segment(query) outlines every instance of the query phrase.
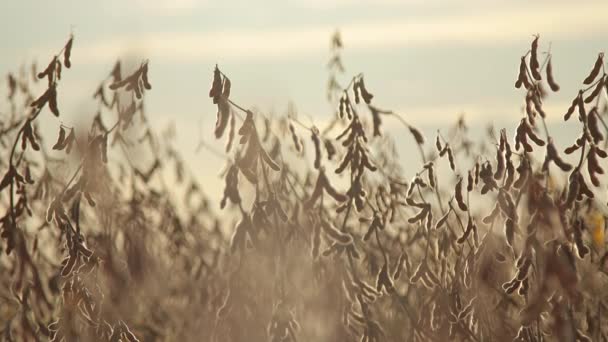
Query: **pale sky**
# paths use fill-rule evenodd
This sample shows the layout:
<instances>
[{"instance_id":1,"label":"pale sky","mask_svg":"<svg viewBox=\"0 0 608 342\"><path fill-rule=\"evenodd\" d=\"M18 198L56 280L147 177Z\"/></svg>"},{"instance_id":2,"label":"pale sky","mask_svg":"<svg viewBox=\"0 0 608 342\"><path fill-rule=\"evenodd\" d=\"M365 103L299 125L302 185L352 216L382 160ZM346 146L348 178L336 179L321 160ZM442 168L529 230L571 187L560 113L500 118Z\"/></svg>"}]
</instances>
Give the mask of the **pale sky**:
<instances>
[{"instance_id":1,"label":"pale sky","mask_svg":"<svg viewBox=\"0 0 608 342\"><path fill-rule=\"evenodd\" d=\"M555 75L563 89L546 103L550 119L558 122L599 53L608 46L608 1L504 0L282 0L256 1L166 0L44 1L21 0L0 2L0 72L16 71L21 62L29 63L36 58L43 65L64 43L72 30L75 36L71 70L65 73L60 87L60 105L67 114L61 119L68 121L82 115L93 116L91 94L118 57L134 56L150 59L150 78L153 88L147 95L148 114L159 125L174 120L179 137L178 145L196 166L215 165L201 172L211 175L218 169L212 156L194 153L200 129L210 140L216 109L206 96L215 63L233 80L232 97L239 103L281 113L290 99L301 113L321 122L333 113L325 100L330 35L339 27L345 46L343 58L347 70L344 79L364 71L367 86L376 96L374 100L379 107L393 109L405 114L409 122L431 132L456 118L458 113L465 112L471 121L481 124L489 122L516 124L524 94L513 87L520 57L528 48L533 34L541 34L541 51L551 42ZM2 76L0 90L6 87ZM221 149L223 142L213 142ZM61 93L72 94L63 99Z\"/></svg>"}]
</instances>

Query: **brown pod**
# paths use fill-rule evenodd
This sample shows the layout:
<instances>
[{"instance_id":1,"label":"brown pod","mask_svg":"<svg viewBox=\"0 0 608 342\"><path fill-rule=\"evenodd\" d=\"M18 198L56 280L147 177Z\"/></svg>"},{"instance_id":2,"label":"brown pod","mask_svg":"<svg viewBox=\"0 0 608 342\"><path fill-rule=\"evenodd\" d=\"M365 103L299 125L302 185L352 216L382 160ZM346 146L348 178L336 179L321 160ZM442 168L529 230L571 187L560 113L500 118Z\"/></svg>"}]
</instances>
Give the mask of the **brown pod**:
<instances>
[{"instance_id":1,"label":"brown pod","mask_svg":"<svg viewBox=\"0 0 608 342\"><path fill-rule=\"evenodd\" d=\"M352 109L350 101L347 97L347 99L345 99L345 107L346 115L349 120L352 120L353 116L352 117L351 107Z\"/></svg>"},{"instance_id":2,"label":"brown pod","mask_svg":"<svg viewBox=\"0 0 608 342\"><path fill-rule=\"evenodd\" d=\"M30 168L26 166L24 178L25 178L26 183L30 184L34 184L35 182L32 177L31 174Z\"/></svg>"},{"instance_id":3,"label":"brown pod","mask_svg":"<svg viewBox=\"0 0 608 342\"><path fill-rule=\"evenodd\" d=\"M435 180L435 176L433 164L431 162L431 164L428 168L428 178L429 184L431 188L435 188L436 185Z\"/></svg>"},{"instance_id":4,"label":"brown pod","mask_svg":"<svg viewBox=\"0 0 608 342\"><path fill-rule=\"evenodd\" d=\"M471 170L468 171L467 184L467 192L469 192L473 191L475 183L474 181L473 174L471 171Z\"/></svg>"},{"instance_id":5,"label":"brown pod","mask_svg":"<svg viewBox=\"0 0 608 342\"><path fill-rule=\"evenodd\" d=\"M235 253L238 250L243 250L245 247L247 238L247 234L249 229L249 225L248 221L249 219L244 217L236 226L233 234L231 238L230 245L231 253Z\"/></svg>"},{"instance_id":6,"label":"brown pod","mask_svg":"<svg viewBox=\"0 0 608 342\"><path fill-rule=\"evenodd\" d=\"M599 73L603 64L603 58L604 54L602 53L601 52L595 62L594 66L590 73L585 79L583 83L587 85L591 84L595 79Z\"/></svg>"},{"instance_id":7,"label":"brown pod","mask_svg":"<svg viewBox=\"0 0 608 342\"><path fill-rule=\"evenodd\" d=\"M542 118L546 118L546 114L543 109L540 97L537 95L531 97L531 99L534 105L536 111Z\"/></svg>"},{"instance_id":8,"label":"brown pod","mask_svg":"<svg viewBox=\"0 0 608 342\"><path fill-rule=\"evenodd\" d=\"M500 208L497 202L494 206L494 207L491 212L487 216L482 219L482 222L485 224L489 224L493 222L493 221L500 212Z\"/></svg>"},{"instance_id":9,"label":"brown pod","mask_svg":"<svg viewBox=\"0 0 608 342\"><path fill-rule=\"evenodd\" d=\"M55 56L48 65L44 71L37 74L37 77L40 79L47 77L48 79L48 83L49 87L52 85L53 79L55 72L57 57Z\"/></svg>"},{"instance_id":10,"label":"brown pod","mask_svg":"<svg viewBox=\"0 0 608 342\"><path fill-rule=\"evenodd\" d=\"M532 263L530 258L526 257L520 260L521 264L518 267L518 271L516 275L516 279L521 282L522 281L527 278L528 271Z\"/></svg>"},{"instance_id":11,"label":"brown pod","mask_svg":"<svg viewBox=\"0 0 608 342\"><path fill-rule=\"evenodd\" d=\"M70 251L70 255L61 263L65 266L62 269L61 274L62 276L67 277L72 271L73 270L77 260L78 255L74 252Z\"/></svg>"},{"instance_id":12,"label":"brown pod","mask_svg":"<svg viewBox=\"0 0 608 342\"><path fill-rule=\"evenodd\" d=\"M537 145L542 147L543 146L545 145L545 141L542 140L527 123L524 122L524 128L525 132L530 139Z\"/></svg>"},{"instance_id":13,"label":"brown pod","mask_svg":"<svg viewBox=\"0 0 608 342\"><path fill-rule=\"evenodd\" d=\"M511 160L507 160L507 176L504 183L503 188L507 191L509 190L513 183L515 174L515 169L514 165Z\"/></svg>"},{"instance_id":14,"label":"brown pod","mask_svg":"<svg viewBox=\"0 0 608 342\"><path fill-rule=\"evenodd\" d=\"M550 56L546 66L547 82L553 92L556 92L560 90L560 87L555 80L553 74L552 60Z\"/></svg>"},{"instance_id":15,"label":"brown pod","mask_svg":"<svg viewBox=\"0 0 608 342\"><path fill-rule=\"evenodd\" d=\"M600 165L596 154L594 150L594 148L592 148L588 155L588 158L587 158L589 170L591 172L600 174L604 174L604 170Z\"/></svg>"},{"instance_id":16,"label":"brown pod","mask_svg":"<svg viewBox=\"0 0 608 342\"><path fill-rule=\"evenodd\" d=\"M406 198L406 204L411 206L423 209L427 207L428 205L428 204L420 202L416 202L413 198L409 197L410 198Z\"/></svg>"},{"instance_id":17,"label":"brown pod","mask_svg":"<svg viewBox=\"0 0 608 342\"><path fill-rule=\"evenodd\" d=\"M497 164L496 169L494 175L494 179L497 180L501 179L504 175L505 167L505 159L501 150L502 149L497 149L496 156Z\"/></svg>"},{"instance_id":18,"label":"brown pod","mask_svg":"<svg viewBox=\"0 0 608 342\"><path fill-rule=\"evenodd\" d=\"M424 137L420 131L414 127L413 126L409 126L409 129L415 140L417 144L422 145L423 145L425 141Z\"/></svg>"},{"instance_id":19,"label":"brown pod","mask_svg":"<svg viewBox=\"0 0 608 342\"><path fill-rule=\"evenodd\" d=\"M428 210L428 212L426 218L425 224L427 231L431 231L431 230L433 226L433 214L431 210Z\"/></svg>"},{"instance_id":20,"label":"brown pod","mask_svg":"<svg viewBox=\"0 0 608 342\"><path fill-rule=\"evenodd\" d=\"M245 119L242 125L238 130L238 134L242 136L249 136L254 127L253 117L253 113L249 110Z\"/></svg>"},{"instance_id":21,"label":"brown pod","mask_svg":"<svg viewBox=\"0 0 608 342\"><path fill-rule=\"evenodd\" d=\"M449 164L452 171L455 171L456 167L455 166L455 161L452 149L447 144L447 152Z\"/></svg>"},{"instance_id":22,"label":"brown pod","mask_svg":"<svg viewBox=\"0 0 608 342\"><path fill-rule=\"evenodd\" d=\"M529 169L527 165L528 164L524 165L523 158L522 161L516 170L518 171L519 175L519 176L515 182L513 183L513 187L517 189L521 189L527 182L529 174Z\"/></svg>"},{"instance_id":23,"label":"brown pod","mask_svg":"<svg viewBox=\"0 0 608 342\"><path fill-rule=\"evenodd\" d=\"M256 171L257 164L259 157L260 147L256 139L250 139L248 144L244 153L238 160L239 166L243 168L251 169L251 171Z\"/></svg>"},{"instance_id":24,"label":"brown pod","mask_svg":"<svg viewBox=\"0 0 608 342\"><path fill-rule=\"evenodd\" d=\"M503 137L504 135L505 147L505 158L509 161L511 157L512 153L512 151L511 146L506 135L506 130L503 129L502 132Z\"/></svg>"},{"instance_id":25,"label":"brown pod","mask_svg":"<svg viewBox=\"0 0 608 342\"><path fill-rule=\"evenodd\" d=\"M371 105L368 105L368 107L372 116L373 130L373 136L382 136L382 134L380 128L382 121L380 114L381 111L377 108Z\"/></svg>"},{"instance_id":26,"label":"brown pod","mask_svg":"<svg viewBox=\"0 0 608 342\"><path fill-rule=\"evenodd\" d=\"M260 148L260 153L264 162L272 169L275 171L280 171L280 167L269 155L264 148Z\"/></svg>"},{"instance_id":27,"label":"brown pod","mask_svg":"<svg viewBox=\"0 0 608 342\"><path fill-rule=\"evenodd\" d=\"M71 60L70 62L71 53L73 42L74 37L71 34L70 38L65 46L64 51L64 64L66 68L70 68L71 66Z\"/></svg>"},{"instance_id":28,"label":"brown pod","mask_svg":"<svg viewBox=\"0 0 608 342\"><path fill-rule=\"evenodd\" d=\"M558 152L553 143L553 139L549 138L549 142L547 145L547 158L551 160L561 169L566 172L571 170L573 166L566 162L559 156Z\"/></svg>"},{"instance_id":29,"label":"brown pod","mask_svg":"<svg viewBox=\"0 0 608 342\"><path fill-rule=\"evenodd\" d=\"M323 192L323 182L321 174L319 174L313 191L309 199L305 202L304 203L304 209L311 209L319 198L320 198Z\"/></svg>"},{"instance_id":30,"label":"brown pod","mask_svg":"<svg viewBox=\"0 0 608 342\"><path fill-rule=\"evenodd\" d=\"M27 120L23 127L23 131L21 137L21 146L22 150L26 150L28 141L29 141L29 136L33 134L33 133L30 120Z\"/></svg>"},{"instance_id":31,"label":"brown pod","mask_svg":"<svg viewBox=\"0 0 608 342\"><path fill-rule=\"evenodd\" d=\"M336 154L336 150L334 146L330 140L328 139L324 139L323 143L326 151L327 153L328 160L332 160L334 155Z\"/></svg>"},{"instance_id":32,"label":"brown pod","mask_svg":"<svg viewBox=\"0 0 608 342\"><path fill-rule=\"evenodd\" d=\"M556 157L558 158L553 159L554 162L562 171L567 172L571 170L572 169L572 165L566 162L562 159L560 157Z\"/></svg>"},{"instance_id":33,"label":"brown pod","mask_svg":"<svg viewBox=\"0 0 608 342\"><path fill-rule=\"evenodd\" d=\"M571 154L577 150L582 146L577 143L574 144L574 145L567 147L564 151L564 153L569 154Z\"/></svg>"},{"instance_id":34,"label":"brown pod","mask_svg":"<svg viewBox=\"0 0 608 342\"><path fill-rule=\"evenodd\" d=\"M353 243L353 239L351 235L343 232L339 230L329 222L325 220L321 220L321 226L327 235L331 237L337 243L343 245L347 245Z\"/></svg>"},{"instance_id":35,"label":"brown pod","mask_svg":"<svg viewBox=\"0 0 608 342\"><path fill-rule=\"evenodd\" d=\"M59 116L59 108L57 108L57 90L54 85L53 87L49 88L49 108L51 111L55 116Z\"/></svg>"},{"instance_id":36,"label":"brown pod","mask_svg":"<svg viewBox=\"0 0 608 342\"><path fill-rule=\"evenodd\" d=\"M583 195L587 197L592 199L594 198L594 194L589 188L585 182L582 176L582 175L579 174L579 194L577 197L577 201L579 197L581 197Z\"/></svg>"},{"instance_id":37,"label":"brown pod","mask_svg":"<svg viewBox=\"0 0 608 342\"><path fill-rule=\"evenodd\" d=\"M360 85L358 80L354 82L353 87L353 91L355 99L355 103L358 104L360 103Z\"/></svg>"},{"instance_id":38,"label":"brown pod","mask_svg":"<svg viewBox=\"0 0 608 342\"><path fill-rule=\"evenodd\" d=\"M594 146L594 150L598 157L603 158L604 158L608 157L608 153L600 148L596 146Z\"/></svg>"},{"instance_id":39,"label":"brown pod","mask_svg":"<svg viewBox=\"0 0 608 342\"><path fill-rule=\"evenodd\" d=\"M361 163L360 165L364 166L365 167L372 172L374 172L378 169L377 168L370 160L368 155L366 151L363 151L362 150L360 159Z\"/></svg>"},{"instance_id":40,"label":"brown pod","mask_svg":"<svg viewBox=\"0 0 608 342\"><path fill-rule=\"evenodd\" d=\"M216 65L214 70L214 74L212 84L212 86L209 92L209 97L214 99L213 100L213 104L217 104L222 91L222 78L221 73L217 65Z\"/></svg>"},{"instance_id":41,"label":"brown pod","mask_svg":"<svg viewBox=\"0 0 608 342\"><path fill-rule=\"evenodd\" d=\"M227 98L229 98L231 90L231 82L229 78L228 77L224 77L223 79L222 90L222 95Z\"/></svg>"},{"instance_id":42,"label":"brown pod","mask_svg":"<svg viewBox=\"0 0 608 342\"><path fill-rule=\"evenodd\" d=\"M532 75L536 80L540 81L542 78L540 73L539 70L540 65L539 65L537 53L538 51L538 42L539 36L536 36L531 45L530 64L530 68Z\"/></svg>"},{"instance_id":43,"label":"brown pod","mask_svg":"<svg viewBox=\"0 0 608 342\"><path fill-rule=\"evenodd\" d=\"M574 177L571 175L569 182L567 195L565 203L564 203L566 208L571 208L571 207L574 203L579 193L579 183L580 181L578 175L578 170L574 172L573 173Z\"/></svg>"},{"instance_id":44,"label":"brown pod","mask_svg":"<svg viewBox=\"0 0 608 342\"><path fill-rule=\"evenodd\" d=\"M515 291L520 287L521 282L516 279L515 279L511 282L503 284L503 289L504 289L506 294L511 294Z\"/></svg>"},{"instance_id":45,"label":"brown pod","mask_svg":"<svg viewBox=\"0 0 608 342\"><path fill-rule=\"evenodd\" d=\"M462 193L462 183L463 179L464 178L460 177L455 187L454 194L457 203L459 207L462 211L466 211L469 209L464 201Z\"/></svg>"},{"instance_id":46,"label":"brown pod","mask_svg":"<svg viewBox=\"0 0 608 342\"><path fill-rule=\"evenodd\" d=\"M51 92L51 88L48 88L42 95L32 102L30 106L33 107L35 107L39 109L43 107L48 102L50 93Z\"/></svg>"},{"instance_id":47,"label":"brown pod","mask_svg":"<svg viewBox=\"0 0 608 342\"><path fill-rule=\"evenodd\" d=\"M465 231L462 236L457 239L457 243L459 244L463 244L466 240L470 234L474 229L474 224L473 226L472 218L469 216L467 227Z\"/></svg>"},{"instance_id":48,"label":"brown pod","mask_svg":"<svg viewBox=\"0 0 608 342\"><path fill-rule=\"evenodd\" d=\"M527 115L530 122L530 123L534 124L535 120L536 113L533 109L533 108L532 93L531 91L528 91L525 101L525 111Z\"/></svg>"},{"instance_id":49,"label":"brown pod","mask_svg":"<svg viewBox=\"0 0 608 342\"><path fill-rule=\"evenodd\" d=\"M589 113L587 117L587 126L595 144L597 144L604 139L604 137L599 126L597 109L595 106Z\"/></svg>"},{"instance_id":50,"label":"brown pod","mask_svg":"<svg viewBox=\"0 0 608 342\"><path fill-rule=\"evenodd\" d=\"M442 150L443 149L441 144L439 135L437 135L435 143L436 148L438 152L441 152Z\"/></svg>"},{"instance_id":51,"label":"brown pod","mask_svg":"<svg viewBox=\"0 0 608 342\"><path fill-rule=\"evenodd\" d=\"M531 85L528 79L527 72L527 67L525 59L522 55L519 70L518 78L515 84L515 87L519 89L519 87L520 89L522 84L524 85L526 89L530 89Z\"/></svg>"},{"instance_id":52,"label":"brown pod","mask_svg":"<svg viewBox=\"0 0 608 342\"><path fill-rule=\"evenodd\" d=\"M443 227L443 226L446 222L449 217L450 212L451 214L451 209L450 209L436 222L435 229L439 229L439 228Z\"/></svg>"},{"instance_id":53,"label":"brown pod","mask_svg":"<svg viewBox=\"0 0 608 342\"><path fill-rule=\"evenodd\" d=\"M148 73L148 64L147 62L142 66L141 73L141 77L144 88L148 90L152 89L152 87L150 83L149 84ZM227 94L226 97L228 97Z\"/></svg>"},{"instance_id":54,"label":"brown pod","mask_svg":"<svg viewBox=\"0 0 608 342\"><path fill-rule=\"evenodd\" d=\"M338 202L344 202L347 200L347 196L343 194L338 192L331 184L327 178L324 172L323 171L320 177L322 177L322 184L325 191L333 198Z\"/></svg>"},{"instance_id":55,"label":"brown pod","mask_svg":"<svg viewBox=\"0 0 608 342\"><path fill-rule=\"evenodd\" d=\"M91 207L95 207L96 205L96 203L89 192L83 192L84 196L88 203Z\"/></svg>"},{"instance_id":56,"label":"brown pod","mask_svg":"<svg viewBox=\"0 0 608 342\"><path fill-rule=\"evenodd\" d=\"M338 168L335 169L335 173L339 174L343 172L349 164L353 157L353 148L349 148L343 159L339 165Z\"/></svg>"},{"instance_id":57,"label":"brown pod","mask_svg":"<svg viewBox=\"0 0 608 342\"><path fill-rule=\"evenodd\" d=\"M575 108L576 109L581 98L581 93L579 90L579 95L577 95L577 97L573 99L571 104L564 116L564 121L568 121L573 113L574 113Z\"/></svg>"},{"instance_id":58,"label":"brown pod","mask_svg":"<svg viewBox=\"0 0 608 342\"><path fill-rule=\"evenodd\" d=\"M358 212L362 211L365 205L365 197L358 195L354 197L355 207L355 208L357 211Z\"/></svg>"},{"instance_id":59,"label":"brown pod","mask_svg":"<svg viewBox=\"0 0 608 342\"><path fill-rule=\"evenodd\" d=\"M226 99L219 99L217 103L218 108L216 118L216 123L214 131L215 137L218 139L222 137L227 126L229 121L230 115L230 111L231 109L229 104Z\"/></svg>"},{"instance_id":60,"label":"brown pod","mask_svg":"<svg viewBox=\"0 0 608 342\"><path fill-rule=\"evenodd\" d=\"M517 209L512 198L508 192L501 190L498 196L498 203L500 208L505 216L509 217L516 222L518 221L517 213Z\"/></svg>"},{"instance_id":61,"label":"brown pod","mask_svg":"<svg viewBox=\"0 0 608 342\"><path fill-rule=\"evenodd\" d=\"M126 90L129 90L130 87L135 93L137 99L141 99L142 97L142 91L138 81L134 83L130 83L129 86L126 87Z\"/></svg>"},{"instance_id":62,"label":"brown pod","mask_svg":"<svg viewBox=\"0 0 608 342\"><path fill-rule=\"evenodd\" d=\"M601 77L596 86L592 92L584 101L586 103L591 103L600 93L604 87L605 81L605 77Z\"/></svg>"},{"instance_id":63,"label":"brown pod","mask_svg":"<svg viewBox=\"0 0 608 342\"><path fill-rule=\"evenodd\" d=\"M501 129L500 134L499 142L499 146L498 148L501 152L504 151L505 147L505 142L504 129Z\"/></svg>"},{"instance_id":64,"label":"brown pod","mask_svg":"<svg viewBox=\"0 0 608 342\"><path fill-rule=\"evenodd\" d=\"M417 176L415 179L415 183L421 187L422 188L424 188L428 186L424 181L423 179Z\"/></svg>"},{"instance_id":65,"label":"brown pod","mask_svg":"<svg viewBox=\"0 0 608 342\"><path fill-rule=\"evenodd\" d=\"M407 191L406 196L408 197L412 196L413 193L415 189L417 184L416 185L415 181L412 181L409 186Z\"/></svg>"},{"instance_id":66,"label":"brown pod","mask_svg":"<svg viewBox=\"0 0 608 342\"><path fill-rule=\"evenodd\" d=\"M114 66L111 72L111 77L112 75L113 82L117 82L121 80L122 79L121 72L121 62L119 61L117 61Z\"/></svg>"},{"instance_id":67,"label":"brown pod","mask_svg":"<svg viewBox=\"0 0 608 342\"><path fill-rule=\"evenodd\" d=\"M292 140L294 144L294 146L297 152L301 152L302 151L302 147L300 143L300 141L295 131L295 129L292 123L290 121L289 125L289 129L292 137Z\"/></svg>"},{"instance_id":68,"label":"brown pod","mask_svg":"<svg viewBox=\"0 0 608 342\"><path fill-rule=\"evenodd\" d=\"M422 220L426 217L429 210L430 209L425 208L425 209L420 210L420 212L414 216L409 218L408 221L408 222L413 224Z\"/></svg>"},{"instance_id":69,"label":"brown pod","mask_svg":"<svg viewBox=\"0 0 608 342\"><path fill-rule=\"evenodd\" d=\"M366 104L370 104L373 97L373 95L367 91L367 90L364 83L364 79L361 77L359 80L359 87L361 95L361 96Z\"/></svg>"},{"instance_id":70,"label":"brown pod","mask_svg":"<svg viewBox=\"0 0 608 342\"><path fill-rule=\"evenodd\" d=\"M62 66L61 62L57 61L56 64L57 64L55 70L56 70L56 74L57 80L60 80L61 78Z\"/></svg>"},{"instance_id":71,"label":"brown pod","mask_svg":"<svg viewBox=\"0 0 608 342\"><path fill-rule=\"evenodd\" d=\"M258 180L257 174L249 168L244 166L239 163L239 169L246 179L253 184L257 184Z\"/></svg>"},{"instance_id":72,"label":"brown pod","mask_svg":"<svg viewBox=\"0 0 608 342\"><path fill-rule=\"evenodd\" d=\"M527 138L528 137L524 134L522 139L520 140L522 147L523 145L524 151L529 153L533 152L533 148L531 144L528 142Z\"/></svg>"},{"instance_id":73,"label":"brown pod","mask_svg":"<svg viewBox=\"0 0 608 342\"><path fill-rule=\"evenodd\" d=\"M579 226L578 228L576 224L575 226L574 231L574 240L577 252L577 254L582 260L590 252L589 248L586 246L582 240L582 233Z\"/></svg>"}]
</instances>

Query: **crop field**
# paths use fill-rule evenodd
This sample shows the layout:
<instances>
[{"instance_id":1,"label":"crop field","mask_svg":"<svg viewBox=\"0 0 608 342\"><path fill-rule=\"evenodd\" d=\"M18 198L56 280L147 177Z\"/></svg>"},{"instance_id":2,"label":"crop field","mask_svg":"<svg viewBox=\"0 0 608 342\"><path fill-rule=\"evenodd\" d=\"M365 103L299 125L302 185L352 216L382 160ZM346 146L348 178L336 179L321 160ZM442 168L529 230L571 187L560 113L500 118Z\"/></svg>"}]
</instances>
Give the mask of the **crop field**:
<instances>
[{"instance_id":1,"label":"crop field","mask_svg":"<svg viewBox=\"0 0 608 342\"><path fill-rule=\"evenodd\" d=\"M179 77L199 78L199 104L216 108L214 128L204 132L198 149L214 155L204 166L220 173L220 178L200 180L198 167L175 145L175 128L160 129L151 123L147 101L157 90L153 58L127 63L119 58L91 92L97 108L86 126L66 118L62 103L72 95L60 86L78 62L79 35L69 35L35 64L5 72L0 127L0 341L360 341L608 341L608 257L606 238L606 163L608 140L608 64L603 52L576 51L594 60L568 89L581 89L564 95L571 101L558 113L545 109L554 95L564 92L559 71L571 67L554 62L551 45L536 33L519 50L520 57L501 67L512 71L512 88L520 94L521 111L509 125L487 128L480 139L472 138L466 116L454 117L450 125L430 132L422 129L406 115L383 104L366 70L345 71L344 45L339 31L330 37L328 80L318 80L334 110L315 123L291 105L285 113L272 114L238 98L239 83L218 63ZM208 182L221 182L222 194L207 193ZM414 153L404 162L396 147L405 145ZM556 126L568 127L575 135L552 133ZM558 124L547 124L548 116L559 116Z\"/></svg>"}]
</instances>

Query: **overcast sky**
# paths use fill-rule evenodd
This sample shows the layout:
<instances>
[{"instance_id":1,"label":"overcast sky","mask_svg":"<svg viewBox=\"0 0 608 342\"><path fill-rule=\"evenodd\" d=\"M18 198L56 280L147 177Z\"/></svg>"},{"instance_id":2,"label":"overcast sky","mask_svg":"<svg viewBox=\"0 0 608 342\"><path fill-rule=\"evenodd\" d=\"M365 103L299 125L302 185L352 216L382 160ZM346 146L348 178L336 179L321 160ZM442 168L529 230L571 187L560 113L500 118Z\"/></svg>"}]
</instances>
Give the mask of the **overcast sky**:
<instances>
[{"instance_id":1,"label":"overcast sky","mask_svg":"<svg viewBox=\"0 0 608 342\"><path fill-rule=\"evenodd\" d=\"M533 34L540 33L542 51L551 41L555 76L563 90L547 102L550 120L559 120L597 56L608 44L608 1L442 0L288 0L260 1L161 0L49 1L0 1L0 73L16 70L20 63L38 60L41 65L66 41L70 31L74 31L73 68L64 75L59 92L72 94L67 98L60 98L66 121L78 115L93 115L86 112L98 81L104 77L119 57L131 56L150 59L150 79L153 86L147 97L150 115L157 124L175 121L182 148L192 154L201 128L209 137L215 118L215 108L206 96L215 63L231 78L233 85L232 97L243 105L281 112L291 99L301 113L320 121L332 115L325 98L330 36L337 27L341 30L345 47L343 56L348 76L364 71L367 86L376 96L376 105L403 112L411 123L428 128L454 120L460 111L474 122L517 122L523 93L513 87L520 57L528 48Z\"/></svg>"}]
</instances>

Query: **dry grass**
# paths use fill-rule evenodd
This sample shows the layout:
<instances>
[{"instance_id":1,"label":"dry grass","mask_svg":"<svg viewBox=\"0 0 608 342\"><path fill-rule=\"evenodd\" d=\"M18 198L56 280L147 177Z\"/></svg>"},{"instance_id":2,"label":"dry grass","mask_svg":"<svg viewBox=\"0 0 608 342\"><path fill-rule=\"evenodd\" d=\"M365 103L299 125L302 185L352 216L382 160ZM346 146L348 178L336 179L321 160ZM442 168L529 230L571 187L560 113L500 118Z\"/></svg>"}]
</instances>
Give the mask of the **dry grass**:
<instances>
[{"instance_id":1,"label":"dry grass","mask_svg":"<svg viewBox=\"0 0 608 342\"><path fill-rule=\"evenodd\" d=\"M216 65L209 96L217 107L216 138L225 140L224 198L208 198L172 142L171 132L159 135L149 126L144 105L146 91L153 91L148 78L148 61L126 74L119 61L94 93L100 107L90 128L57 125L58 139L54 144L44 141L39 133L39 115L60 115L58 87L62 72L69 72L72 37L41 73L8 75L10 109L0 120L1 184L0 330L5 341L431 341L541 341L608 340L605 318L608 275L603 204L595 197L604 191L602 159L606 157L606 92L608 82L602 53L563 118L582 129L580 137L562 153L569 141L556 141L546 127L543 106L549 91L559 91L549 51L540 51L538 36L521 59L516 87L523 90L525 110L515 127L489 131L483 142L473 143L462 118L447 132L439 132L431 143L402 116L375 103L361 73L344 86L339 81L343 73L340 36L333 36L327 98L336 105L336 116L328 127L309 127L300 122L294 109L282 118L270 118L239 104L230 94L231 81ZM394 149L395 141L381 132L385 120L402 124L420 150L420 165L413 180L405 180ZM152 156L148 167L135 166L131 159L135 153ZM31 94L32 84L46 78L48 85L43 95ZM575 154L573 165L566 154Z\"/></svg>"}]
</instances>

